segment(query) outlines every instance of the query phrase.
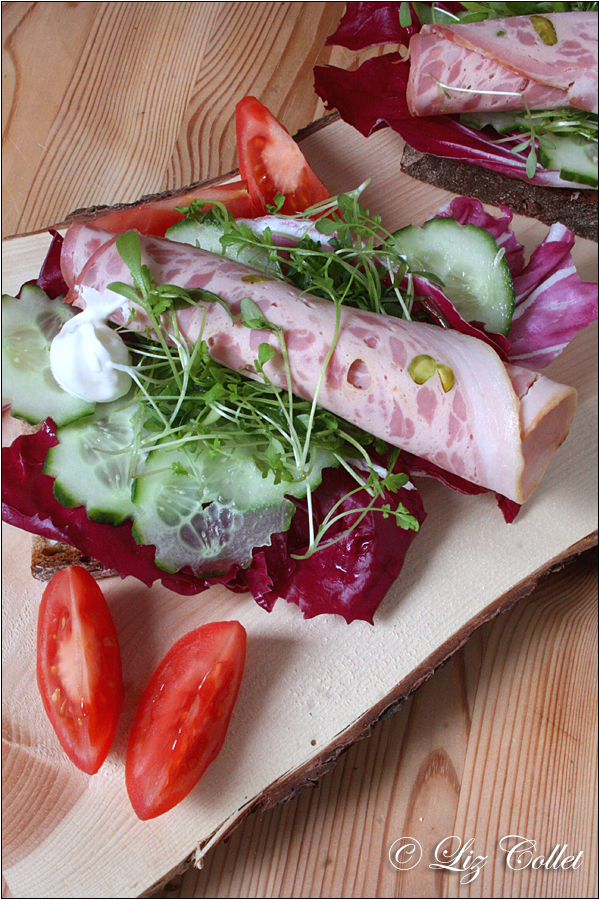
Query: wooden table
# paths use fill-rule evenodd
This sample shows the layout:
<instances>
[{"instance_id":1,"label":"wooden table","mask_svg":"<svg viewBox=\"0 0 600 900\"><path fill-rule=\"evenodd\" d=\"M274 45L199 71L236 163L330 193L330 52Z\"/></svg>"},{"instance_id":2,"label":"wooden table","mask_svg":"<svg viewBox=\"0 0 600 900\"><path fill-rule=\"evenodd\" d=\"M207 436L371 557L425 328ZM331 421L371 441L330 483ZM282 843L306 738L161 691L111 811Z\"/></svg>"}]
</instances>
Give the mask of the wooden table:
<instances>
[{"instance_id":1,"label":"wooden table","mask_svg":"<svg viewBox=\"0 0 600 900\"><path fill-rule=\"evenodd\" d=\"M153 895L157 897L510 897L589 897L597 895L597 555L591 549L561 570L545 577L536 589L504 615L478 629L454 656L409 698L401 710L375 725L370 736L351 747L315 786L271 810L252 814L229 836L208 853L201 871L191 868ZM233 110L238 98L254 93L293 134L326 113L312 89L312 68L316 62L348 66L360 58L338 48L323 48L344 10L342 3L140 3L3 3L3 236L27 233L60 221L75 208L125 201L219 175L236 168ZM404 835L419 840L429 858L442 838L453 835L472 844L473 853L489 857L479 877L469 884L465 873L445 872L422 864L400 872L390 864L389 850ZM536 841L536 854L548 856L557 843L582 856L576 869L524 868L517 872L504 864L498 841L510 833Z\"/></svg>"}]
</instances>

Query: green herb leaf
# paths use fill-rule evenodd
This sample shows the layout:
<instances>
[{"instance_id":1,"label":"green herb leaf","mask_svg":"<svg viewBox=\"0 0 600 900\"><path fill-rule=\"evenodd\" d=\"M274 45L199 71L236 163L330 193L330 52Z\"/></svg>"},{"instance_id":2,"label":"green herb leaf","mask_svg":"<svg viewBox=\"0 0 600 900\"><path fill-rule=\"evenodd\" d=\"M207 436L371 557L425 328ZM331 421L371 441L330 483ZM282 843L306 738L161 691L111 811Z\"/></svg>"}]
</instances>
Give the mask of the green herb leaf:
<instances>
[{"instance_id":1,"label":"green herb leaf","mask_svg":"<svg viewBox=\"0 0 600 900\"><path fill-rule=\"evenodd\" d=\"M316 230L320 233L324 235L329 236L335 233L339 224L328 218L321 218L316 224Z\"/></svg>"},{"instance_id":2,"label":"green herb leaf","mask_svg":"<svg viewBox=\"0 0 600 900\"><path fill-rule=\"evenodd\" d=\"M242 324L252 329L259 330L271 330L273 327L266 319L257 304L250 297L243 297L240 306Z\"/></svg>"},{"instance_id":3,"label":"green herb leaf","mask_svg":"<svg viewBox=\"0 0 600 900\"><path fill-rule=\"evenodd\" d=\"M138 304L140 299L138 294L133 287L121 282L113 282L108 285L108 289L120 294L132 302Z\"/></svg>"},{"instance_id":4,"label":"green herb leaf","mask_svg":"<svg viewBox=\"0 0 600 900\"><path fill-rule=\"evenodd\" d=\"M141 244L139 236L137 232L129 231L118 235L116 239L116 246L119 254L129 269L135 286L138 291L143 294L146 282L145 276L142 270L141 255Z\"/></svg>"},{"instance_id":5,"label":"green herb leaf","mask_svg":"<svg viewBox=\"0 0 600 900\"><path fill-rule=\"evenodd\" d=\"M537 166L537 155L535 147L533 143L528 155L526 165L526 173L529 178L533 178L535 174Z\"/></svg>"},{"instance_id":6,"label":"green herb leaf","mask_svg":"<svg viewBox=\"0 0 600 900\"><path fill-rule=\"evenodd\" d=\"M275 195L273 200L273 204L267 204L267 210L269 214L275 214L279 213L284 204L286 199L285 195L279 193Z\"/></svg>"},{"instance_id":7,"label":"green herb leaf","mask_svg":"<svg viewBox=\"0 0 600 900\"><path fill-rule=\"evenodd\" d=\"M399 22L401 27L405 28L410 27L412 23L412 19L410 6L410 2L401 2L399 10Z\"/></svg>"},{"instance_id":8,"label":"green herb leaf","mask_svg":"<svg viewBox=\"0 0 600 900\"><path fill-rule=\"evenodd\" d=\"M266 363L273 359L276 354L275 349L270 345L264 342L259 345L258 352L258 357L255 364L258 371L261 371Z\"/></svg>"}]
</instances>

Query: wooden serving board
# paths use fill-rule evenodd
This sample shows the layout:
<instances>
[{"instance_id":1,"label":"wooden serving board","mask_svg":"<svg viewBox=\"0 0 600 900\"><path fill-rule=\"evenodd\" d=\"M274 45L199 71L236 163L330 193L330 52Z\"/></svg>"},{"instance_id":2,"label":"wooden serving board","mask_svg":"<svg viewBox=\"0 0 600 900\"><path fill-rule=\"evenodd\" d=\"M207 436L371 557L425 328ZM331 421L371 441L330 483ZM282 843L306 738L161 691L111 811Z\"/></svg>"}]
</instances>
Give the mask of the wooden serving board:
<instances>
[{"instance_id":1,"label":"wooden serving board","mask_svg":"<svg viewBox=\"0 0 600 900\"><path fill-rule=\"evenodd\" d=\"M462 497L432 482L420 484L428 517L400 576L377 613L374 627L358 621L349 626L334 616L304 621L298 609L280 601L269 615L248 598L217 588L196 597L179 597L158 586L149 591L132 579L102 582L119 632L127 698L114 746L99 774L88 779L65 760L47 723L35 685L35 624L43 586L30 577L30 537L4 525L3 560L5 751L5 877L14 896L77 897L130 897L148 890L187 859L197 860L252 809L279 801L319 772L344 748L361 736L382 714L417 687L483 623L530 591L542 573L597 542L597 332L590 326L545 372L578 389L579 407L571 433L557 453L539 489L512 525L506 526L491 496ZM176 638L205 621L239 618L249 634L247 669L223 751L191 795L178 807L155 821L139 822L130 807L124 787L123 761L129 727L145 680ZM401 138L385 130L366 140L340 121L334 121L301 141L308 159L332 192L351 189L372 177L362 199L392 229L428 218L451 196L400 174ZM33 234L4 241L4 290L12 290L36 273L48 245L47 237ZM596 245L578 239L573 254L582 278L594 281L597 272ZM515 230L529 252L548 231L537 221L516 217Z\"/></svg>"}]
</instances>

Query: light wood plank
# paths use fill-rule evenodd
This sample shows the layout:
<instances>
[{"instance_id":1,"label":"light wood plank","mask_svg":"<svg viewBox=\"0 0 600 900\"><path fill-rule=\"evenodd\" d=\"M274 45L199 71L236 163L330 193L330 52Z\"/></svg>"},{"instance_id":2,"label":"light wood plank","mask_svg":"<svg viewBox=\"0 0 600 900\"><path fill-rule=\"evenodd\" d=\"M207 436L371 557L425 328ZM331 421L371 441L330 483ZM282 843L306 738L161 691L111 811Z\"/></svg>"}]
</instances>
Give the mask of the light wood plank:
<instances>
[{"instance_id":1,"label":"light wood plank","mask_svg":"<svg viewBox=\"0 0 600 900\"><path fill-rule=\"evenodd\" d=\"M3 96L4 197L2 236L33 231L61 221L75 208L132 201L141 196L224 174L236 167L234 104L248 92L257 95L292 133L324 114L324 106L312 89L312 69L317 61L341 64L348 59L347 50L323 47L327 35L333 31L343 12L343 3L305 3L231 2L195 3L10 3L3 6L5 90ZM359 59L382 52L382 48L360 54Z\"/></svg>"},{"instance_id":2,"label":"light wood plank","mask_svg":"<svg viewBox=\"0 0 600 900\"><path fill-rule=\"evenodd\" d=\"M580 561L545 579L536 591L506 614L481 628L394 716L376 725L370 738L353 746L317 787L272 810L255 813L205 857L202 871L192 868L151 896L179 898L189 897L592 897L597 895L597 856L594 852L596 795L593 774L597 765L596 709L597 551L589 551ZM537 841L538 852L548 855L556 843L567 844L571 854L586 848L581 865L575 870L510 870L498 842L507 834L519 834ZM489 858L472 884L460 884L461 874L427 869L437 843L453 834L473 840L476 853ZM423 861L412 871L399 873L387 858L390 845L403 834L418 838L424 849Z\"/></svg>"}]
</instances>

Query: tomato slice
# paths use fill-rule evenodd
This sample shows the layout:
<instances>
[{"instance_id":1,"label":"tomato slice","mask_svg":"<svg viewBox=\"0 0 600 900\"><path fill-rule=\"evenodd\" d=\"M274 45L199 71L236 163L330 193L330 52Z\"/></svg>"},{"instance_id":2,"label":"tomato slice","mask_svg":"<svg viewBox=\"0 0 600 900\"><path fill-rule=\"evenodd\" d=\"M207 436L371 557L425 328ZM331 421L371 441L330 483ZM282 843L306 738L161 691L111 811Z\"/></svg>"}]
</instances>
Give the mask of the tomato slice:
<instances>
[{"instance_id":1,"label":"tomato slice","mask_svg":"<svg viewBox=\"0 0 600 900\"><path fill-rule=\"evenodd\" d=\"M236 128L240 175L248 183L248 189L258 215L265 214L268 204L273 204L276 194L282 194L287 198L280 211L286 214L300 212L330 196L326 188L313 172L297 144L286 130L262 103L254 97L247 96L237 103L236 110Z\"/></svg>"},{"instance_id":2,"label":"tomato slice","mask_svg":"<svg viewBox=\"0 0 600 900\"><path fill-rule=\"evenodd\" d=\"M125 770L126 786L133 807L139 819L146 820L167 812L187 796L221 749L240 686L246 654L246 631L238 621L209 623L187 634L173 645L152 676L142 697L129 738Z\"/></svg>"},{"instance_id":3,"label":"tomato slice","mask_svg":"<svg viewBox=\"0 0 600 900\"><path fill-rule=\"evenodd\" d=\"M83 567L75 566L60 570L54 575L43 593L38 616L37 645L37 680L44 707L61 745L77 767L89 774L97 772L107 755L113 740L122 704L123 690L121 663L117 633L105 598L95 579Z\"/></svg>"},{"instance_id":4,"label":"tomato slice","mask_svg":"<svg viewBox=\"0 0 600 900\"><path fill-rule=\"evenodd\" d=\"M149 234L157 236L164 236L167 229L185 217L176 209L189 205L193 199L208 201L220 201L236 217L250 218L254 216L254 206L244 180L231 183L199 187L191 190L182 195L144 202L134 206L112 211L93 220L92 225L113 233L120 233L133 229L142 234Z\"/></svg>"}]
</instances>

